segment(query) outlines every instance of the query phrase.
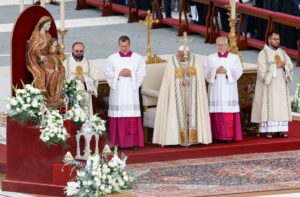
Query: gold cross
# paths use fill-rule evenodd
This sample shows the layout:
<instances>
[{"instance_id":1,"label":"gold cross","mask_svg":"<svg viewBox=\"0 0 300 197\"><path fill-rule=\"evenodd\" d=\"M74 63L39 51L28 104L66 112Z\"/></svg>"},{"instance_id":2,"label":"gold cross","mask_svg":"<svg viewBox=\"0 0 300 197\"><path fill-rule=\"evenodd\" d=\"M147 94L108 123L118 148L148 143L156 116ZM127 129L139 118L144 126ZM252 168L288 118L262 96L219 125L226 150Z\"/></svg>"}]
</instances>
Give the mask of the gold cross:
<instances>
[{"instance_id":1,"label":"gold cross","mask_svg":"<svg viewBox=\"0 0 300 197\"><path fill-rule=\"evenodd\" d=\"M192 39L190 38L188 38L187 33L188 32L183 32L183 37L178 39L178 42L183 44L184 46L184 51L186 54L187 50L187 46L191 41L192 43Z\"/></svg>"},{"instance_id":2,"label":"gold cross","mask_svg":"<svg viewBox=\"0 0 300 197\"><path fill-rule=\"evenodd\" d=\"M142 20L138 22L143 23L147 26L148 39L146 40L148 40L147 47L147 57L151 56L150 38L150 31L153 23L159 23L159 20L157 19L153 19L151 14L149 9L147 12L147 13L146 17L144 21L142 21Z\"/></svg>"}]
</instances>

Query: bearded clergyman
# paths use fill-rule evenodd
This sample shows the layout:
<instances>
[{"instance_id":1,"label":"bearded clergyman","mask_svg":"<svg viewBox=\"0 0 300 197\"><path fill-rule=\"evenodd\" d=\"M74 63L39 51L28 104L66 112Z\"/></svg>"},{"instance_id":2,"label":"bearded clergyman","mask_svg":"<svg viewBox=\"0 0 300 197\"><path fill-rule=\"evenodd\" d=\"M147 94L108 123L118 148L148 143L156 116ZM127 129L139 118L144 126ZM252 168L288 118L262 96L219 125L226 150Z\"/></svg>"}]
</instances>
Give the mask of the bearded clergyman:
<instances>
[{"instance_id":1,"label":"bearded clergyman","mask_svg":"<svg viewBox=\"0 0 300 197\"><path fill-rule=\"evenodd\" d=\"M66 79L74 79L79 81L82 90L85 90L83 101L81 101L81 104L87 115L89 116L93 115L92 99L92 95L93 95L97 97L98 90L97 92L98 84L98 78L97 80L98 73L94 65L85 57L84 56L84 51L85 45L81 42L75 42L72 47L72 54L69 58L65 60L64 64L66 73L65 76Z\"/></svg>"},{"instance_id":2,"label":"bearded clergyman","mask_svg":"<svg viewBox=\"0 0 300 197\"><path fill-rule=\"evenodd\" d=\"M257 78L255 91L255 95L252 108L251 122L259 123L259 133L266 133L265 138L272 138L275 132L280 137L288 137L287 133L288 129L288 122L292 120L289 86L292 81L292 75L293 65L290 58L283 49L279 48L280 41L280 37L278 33L272 32L268 34L268 45L265 45L264 49L258 54L257 73Z\"/></svg>"}]
</instances>

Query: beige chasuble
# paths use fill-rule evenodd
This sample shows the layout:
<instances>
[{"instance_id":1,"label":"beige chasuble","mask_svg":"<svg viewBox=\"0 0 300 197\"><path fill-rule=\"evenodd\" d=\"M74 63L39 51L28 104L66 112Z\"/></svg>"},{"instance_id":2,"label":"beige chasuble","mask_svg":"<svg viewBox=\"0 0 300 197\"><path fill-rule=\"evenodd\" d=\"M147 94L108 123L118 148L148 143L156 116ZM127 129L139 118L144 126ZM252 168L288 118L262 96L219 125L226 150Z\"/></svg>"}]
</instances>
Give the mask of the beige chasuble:
<instances>
[{"instance_id":1,"label":"beige chasuble","mask_svg":"<svg viewBox=\"0 0 300 197\"><path fill-rule=\"evenodd\" d=\"M290 58L285 51L279 48L275 51L266 45L262 51L260 52L258 57L257 78L254 101L253 101L251 121L255 123L261 123L270 122L274 126L273 122L284 122L291 121L292 117L291 112L291 105L289 89L289 85L292 80L292 73L293 65ZM286 62L284 68L276 68L276 62L281 60Z\"/></svg>"},{"instance_id":2,"label":"beige chasuble","mask_svg":"<svg viewBox=\"0 0 300 197\"><path fill-rule=\"evenodd\" d=\"M189 61L185 63L179 62L177 55L168 60L168 64L164 76L160 90L156 113L153 139L153 143L164 145L177 145L179 144L185 146L200 143L207 144L212 142L209 116L207 95L202 65L200 61L200 58L195 55L192 55ZM189 85L185 86L182 85L182 81L185 77L189 81Z\"/></svg>"}]
</instances>

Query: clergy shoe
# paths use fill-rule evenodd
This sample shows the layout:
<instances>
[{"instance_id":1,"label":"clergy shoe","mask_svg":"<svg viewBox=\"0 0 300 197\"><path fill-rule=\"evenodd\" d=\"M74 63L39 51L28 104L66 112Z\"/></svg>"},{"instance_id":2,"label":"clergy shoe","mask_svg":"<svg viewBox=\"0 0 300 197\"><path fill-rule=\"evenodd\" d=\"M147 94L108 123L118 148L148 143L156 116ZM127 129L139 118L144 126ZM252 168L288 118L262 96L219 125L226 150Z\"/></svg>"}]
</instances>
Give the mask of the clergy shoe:
<instances>
[{"instance_id":1,"label":"clergy shoe","mask_svg":"<svg viewBox=\"0 0 300 197\"><path fill-rule=\"evenodd\" d=\"M265 137L269 139L271 139L273 137L271 133L267 133Z\"/></svg>"},{"instance_id":2,"label":"clergy shoe","mask_svg":"<svg viewBox=\"0 0 300 197\"><path fill-rule=\"evenodd\" d=\"M139 150L139 147L135 146L131 149L135 151Z\"/></svg>"},{"instance_id":3,"label":"clergy shoe","mask_svg":"<svg viewBox=\"0 0 300 197\"><path fill-rule=\"evenodd\" d=\"M288 135L282 132L280 132L279 131L278 136L284 138L288 138Z\"/></svg>"}]
</instances>

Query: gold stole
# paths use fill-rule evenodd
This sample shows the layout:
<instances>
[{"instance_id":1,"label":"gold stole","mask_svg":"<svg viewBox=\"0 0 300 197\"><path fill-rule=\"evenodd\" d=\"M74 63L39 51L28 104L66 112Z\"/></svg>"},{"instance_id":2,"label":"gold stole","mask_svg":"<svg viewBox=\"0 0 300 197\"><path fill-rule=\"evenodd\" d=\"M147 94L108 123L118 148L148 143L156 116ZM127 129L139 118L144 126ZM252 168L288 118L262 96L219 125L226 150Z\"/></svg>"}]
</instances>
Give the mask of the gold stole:
<instances>
[{"instance_id":1,"label":"gold stole","mask_svg":"<svg viewBox=\"0 0 300 197\"><path fill-rule=\"evenodd\" d=\"M177 115L180 132L180 145L186 146L192 144L198 143L197 133L197 112L196 108L197 104L197 81L196 70L194 65L195 61L195 57L194 54L191 58L193 62L189 61L186 68L185 67L180 64L179 60L175 61L175 55L173 58L173 64L175 68L174 74L175 80L175 93L177 109ZM188 102L189 106L186 106L186 93L183 86L182 87L182 82L185 77L185 70L187 69L188 75L190 76L189 79L188 97L189 101Z\"/></svg>"}]
</instances>

